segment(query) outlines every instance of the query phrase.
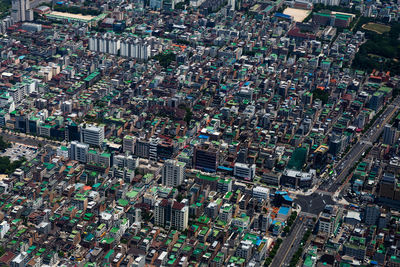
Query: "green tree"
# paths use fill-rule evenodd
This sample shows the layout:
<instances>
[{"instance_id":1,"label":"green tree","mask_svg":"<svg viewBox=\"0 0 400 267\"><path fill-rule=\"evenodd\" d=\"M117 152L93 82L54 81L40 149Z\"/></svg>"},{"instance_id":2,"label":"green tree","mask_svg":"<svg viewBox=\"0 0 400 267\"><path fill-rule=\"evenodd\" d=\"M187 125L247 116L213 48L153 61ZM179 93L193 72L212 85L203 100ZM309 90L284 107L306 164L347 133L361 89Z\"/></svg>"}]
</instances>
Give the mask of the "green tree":
<instances>
[{"instance_id":1,"label":"green tree","mask_svg":"<svg viewBox=\"0 0 400 267\"><path fill-rule=\"evenodd\" d=\"M326 90L315 89L313 92L313 96L316 100L317 99L321 100L323 104L326 104L328 102L329 96L329 92L325 91Z\"/></svg>"},{"instance_id":2,"label":"green tree","mask_svg":"<svg viewBox=\"0 0 400 267\"><path fill-rule=\"evenodd\" d=\"M175 59L175 54L171 52L167 53L161 53L155 56L154 55L154 59L158 60L161 66L164 66L162 67L167 68Z\"/></svg>"},{"instance_id":3,"label":"green tree","mask_svg":"<svg viewBox=\"0 0 400 267\"><path fill-rule=\"evenodd\" d=\"M184 121L188 124L189 124L192 118L193 114L190 108L186 108L186 115L185 113Z\"/></svg>"},{"instance_id":4,"label":"green tree","mask_svg":"<svg viewBox=\"0 0 400 267\"><path fill-rule=\"evenodd\" d=\"M11 145L11 144L5 141L4 140L2 136L0 136L0 150L4 150L10 147Z\"/></svg>"}]
</instances>

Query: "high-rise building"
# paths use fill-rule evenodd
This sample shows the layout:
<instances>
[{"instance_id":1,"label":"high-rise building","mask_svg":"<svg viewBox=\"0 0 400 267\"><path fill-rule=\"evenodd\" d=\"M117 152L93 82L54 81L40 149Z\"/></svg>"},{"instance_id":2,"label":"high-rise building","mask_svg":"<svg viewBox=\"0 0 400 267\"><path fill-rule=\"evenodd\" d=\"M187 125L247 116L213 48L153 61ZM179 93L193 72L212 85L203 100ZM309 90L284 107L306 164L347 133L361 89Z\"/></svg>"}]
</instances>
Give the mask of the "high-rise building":
<instances>
[{"instance_id":1,"label":"high-rise building","mask_svg":"<svg viewBox=\"0 0 400 267\"><path fill-rule=\"evenodd\" d=\"M80 141L80 139L79 126L74 122L70 122L70 123L66 125L66 137L68 141Z\"/></svg>"},{"instance_id":2,"label":"high-rise building","mask_svg":"<svg viewBox=\"0 0 400 267\"><path fill-rule=\"evenodd\" d=\"M33 19L33 10L30 9L30 1L28 0L12 0L11 16L14 22L32 21Z\"/></svg>"},{"instance_id":3,"label":"high-rise building","mask_svg":"<svg viewBox=\"0 0 400 267\"><path fill-rule=\"evenodd\" d=\"M123 152L131 152L133 154L135 150L136 137L129 135L125 135L123 139Z\"/></svg>"},{"instance_id":4,"label":"high-rise building","mask_svg":"<svg viewBox=\"0 0 400 267\"><path fill-rule=\"evenodd\" d=\"M158 201L155 205L155 224L167 228L171 228L176 229L182 231L188 228L189 211L188 207L183 204L171 199L165 199Z\"/></svg>"},{"instance_id":5,"label":"high-rise building","mask_svg":"<svg viewBox=\"0 0 400 267\"><path fill-rule=\"evenodd\" d=\"M393 145L395 143L396 139L396 129L390 125L388 124L387 123L384 127L383 138L383 143L389 145Z\"/></svg>"},{"instance_id":6,"label":"high-rise building","mask_svg":"<svg viewBox=\"0 0 400 267\"><path fill-rule=\"evenodd\" d=\"M370 204L365 207L365 214L364 219L365 217L365 223L368 225L376 225L378 221L378 219L380 215L381 214L380 209L377 205Z\"/></svg>"},{"instance_id":7,"label":"high-rise building","mask_svg":"<svg viewBox=\"0 0 400 267\"><path fill-rule=\"evenodd\" d=\"M91 145L96 146L101 146L103 142L104 138L104 126L85 125L81 127L81 142Z\"/></svg>"},{"instance_id":8,"label":"high-rise building","mask_svg":"<svg viewBox=\"0 0 400 267\"><path fill-rule=\"evenodd\" d=\"M219 149L215 147L210 143L206 142L206 143L199 145L195 147L194 156L194 165L196 169L199 169L208 172L215 172L218 166L219 162Z\"/></svg>"},{"instance_id":9,"label":"high-rise building","mask_svg":"<svg viewBox=\"0 0 400 267\"><path fill-rule=\"evenodd\" d=\"M151 9L156 10L162 9L161 8L163 4L163 0L150 0L150 3L149 4Z\"/></svg>"},{"instance_id":10,"label":"high-rise building","mask_svg":"<svg viewBox=\"0 0 400 267\"><path fill-rule=\"evenodd\" d=\"M69 150L69 158L73 160L76 160L80 162L86 163L87 161L88 153L89 149L89 145L87 144L81 143L76 141L72 141Z\"/></svg>"},{"instance_id":11,"label":"high-rise building","mask_svg":"<svg viewBox=\"0 0 400 267\"><path fill-rule=\"evenodd\" d=\"M158 138L151 138L149 141L149 159L153 161L157 161L158 159L158 153L157 148L160 141L160 139Z\"/></svg>"},{"instance_id":12,"label":"high-rise building","mask_svg":"<svg viewBox=\"0 0 400 267\"><path fill-rule=\"evenodd\" d=\"M121 41L120 55L124 57L135 58L143 60L147 60L151 55L151 46L147 41L140 39L136 39L128 38L128 39Z\"/></svg>"},{"instance_id":13,"label":"high-rise building","mask_svg":"<svg viewBox=\"0 0 400 267\"><path fill-rule=\"evenodd\" d=\"M176 187L180 185L183 181L185 177L185 166L186 164L182 162L178 162L177 160L167 160L164 164L162 171L162 184L171 187Z\"/></svg>"},{"instance_id":14,"label":"high-rise building","mask_svg":"<svg viewBox=\"0 0 400 267\"><path fill-rule=\"evenodd\" d=\"M171 212L172 214L171 219L171 228L181 230L179 231L184 231L188 226L189 215L189 211L188 207L181 203L175 201L172 206Z\"/></svg>"},{"instance_id":15,"label":"high-rise building","mask_svg":"<svg viewBox=\"0 0 400 267\"><path fill-rule=\"evenodd\" d=\"M135 154L137 157L144 158L149 158L149 148L150 146L148 141L143 138L138 138L140 139L137 139L135 147Z\"/></svg>"},{"instance_id":16,"label":"high-rise building","mask_svg":"<svg viewBox=\"0 0 400 267\"><path fill-rule=\"evenodd\" d=\"M395 197L395 191L397 191L396 188L397 180L394 174L392 173L384 173L384 174L381 179L379 185L379 197L384 198L390 199L394 199Z\"/></svg>"},{"instance_id":17,"label":"high-rise building","mask_svg":"<svg viewBox=\"0 0 400 267\"><path fill-rule=\"evenodd\" d=\"M120 49L120 41L117 37L112 35L112 34L107 32L107 33L95 35L89 38L89 49L92 51L117 55Z\"/></svg>"}]
</instances>

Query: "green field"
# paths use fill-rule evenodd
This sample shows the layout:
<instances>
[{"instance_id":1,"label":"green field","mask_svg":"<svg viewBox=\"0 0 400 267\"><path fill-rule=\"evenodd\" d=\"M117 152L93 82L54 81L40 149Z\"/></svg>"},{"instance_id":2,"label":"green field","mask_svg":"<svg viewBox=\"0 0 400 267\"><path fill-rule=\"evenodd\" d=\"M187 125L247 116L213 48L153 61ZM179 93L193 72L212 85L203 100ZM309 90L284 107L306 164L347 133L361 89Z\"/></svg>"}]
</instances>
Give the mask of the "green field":
<instances>
[{"instance_id":1,"label":"green field","mask_svg":"<svg viewBox=\"0 0 400 267\"><path fill-rule=\"evenodd\" d=\"M375 32L379 34L384 34L382 33L389 32L391 28L392 27L383 24L373 23L374 22L370 22L368 23L363 25L362 27L363 29Z\"/></svg>"}]
</instances>

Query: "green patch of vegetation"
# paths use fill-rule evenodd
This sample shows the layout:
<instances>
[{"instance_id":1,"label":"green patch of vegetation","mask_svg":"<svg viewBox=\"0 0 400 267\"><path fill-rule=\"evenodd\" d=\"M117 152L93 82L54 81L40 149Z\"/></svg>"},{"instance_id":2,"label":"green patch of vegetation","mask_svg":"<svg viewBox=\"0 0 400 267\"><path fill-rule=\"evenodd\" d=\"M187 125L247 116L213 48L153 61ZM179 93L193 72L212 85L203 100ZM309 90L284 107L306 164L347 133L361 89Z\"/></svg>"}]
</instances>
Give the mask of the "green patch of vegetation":
<instances>
[{"instance_id":1,"label":"green patch of vegetation","mask_svg":"<svg viewBox=\"0 0 400 267\"><path fill-rule=\"evenodd\" d=\"M362 26L363 29L375 32L379 34L382 34L386 32L389 32L391 28L390 26L378 23L370 22L367 23L363 25Z\"/></svg>"},{"instance_id":2,"label":"green patch of vegetation","mask_svg":"<svg viewBox=\"0 0 400 267\"><path fill-rule=\"evenodd\" d=\"M158 60L161 66L164 66L162 67L167 68L174 60L175 62L175 54L172 52L168 52L170 53L161 53L155 56L154 55L154 59Z\"/></svg>"},{"instance_id":3,"label":"green patch of vegetation","mask_svg":"<svg viewBox=\"0 0 400 267\"><path fill-rule=\"evenodd\" d=\"M0 150L4 150L12 146L11 145L11 144L5 141L4 140L2 136L0 136Z\"/></svg>"},{"instance_id":4,"label":"green patch of vegetation","mask_svg":"<svg viewBox=\"0 0 400 267\"><path fill-rule=\"evenodd\" d=\"M79 14L86 15L97 16L102 13L101 12L101 11L95 9L87 8L82 8L78 6L69 6L69 7L62 5L55 5L54 7L54 11L65 12L71 13L74 14Z\"/></svg>"},{"instance_id":5,"label":"green patch of vegetation","mask_svg":"<svg viewBox=\"0 0 400 267\"><path fill-rule=\"evenodd\" d=\"M189 124L192 118L193 114L190 108L186 108L186 115L185 113L184 121L188 124Z\"/></svg>"},{"instance_id":6,"label":"green patch of vegetation","mask_svg":"<svg viewBox=\"0 0 400 267\"><path fill-rule=\"evenodd\" d=\"M19 160L11 162L9 157L0 157L0 173L3 174L10 174L12 173L23 164L26 160L25 158L22 158Z\"/></svg>"},{"instance_id":7,"label":"green patch of vegetation","mask_svg":"<svg viewBox=\"0 0 400 267\"><path fill-rule=\"evenodd\" d=\"M360 15L360 12L355 9L355 5L353 8L351 8L340 6L329 6L322 4L315 4L313 8L313 12L318 12L322 10L326 10L338 12L349 13L354 14L358 16Z\"/></svg>"},{"instance_id":8,"label":"green patch of vegetation","mask_svg":"<svg viewBox=\"0 0 400 267\"><path fill-rule=\"evenodd\" d=\"M328 92L324 90L319 89L315 89L313 92L313 95L314 99L318 99L322 101L323 104L326 104L328 102L329 96L329 92Z\"/></svg>"},{"instance_id":9,"label":"green patch of vegetation","mask_svg":"<svg viewBox=\"0 0 400 267\"><path fill-rule=\"evenodd\" d=\"M5 18L8 14L9 16L11 5L11 0L0 0L0 19Z\"/></svg>"},{"instance_id":10,"label":"green patch of vegetation","mask_svg":"<svg viewBox=\"0 0 400 267\"><path fill-rule=\"evenodd\" d=\"M367 31L366 34L368 41L361 46L352 63L353 68L367 71L371 71L374 69L385 71L389 71L393 74L400 74L400 66L399 62L400 56L400 40L397 38L400 34L400 23L396 23L391 25L390 31L380 34L374 31ZM359 24L354 28L360 28Z\"/></svg>"}]
</instances>

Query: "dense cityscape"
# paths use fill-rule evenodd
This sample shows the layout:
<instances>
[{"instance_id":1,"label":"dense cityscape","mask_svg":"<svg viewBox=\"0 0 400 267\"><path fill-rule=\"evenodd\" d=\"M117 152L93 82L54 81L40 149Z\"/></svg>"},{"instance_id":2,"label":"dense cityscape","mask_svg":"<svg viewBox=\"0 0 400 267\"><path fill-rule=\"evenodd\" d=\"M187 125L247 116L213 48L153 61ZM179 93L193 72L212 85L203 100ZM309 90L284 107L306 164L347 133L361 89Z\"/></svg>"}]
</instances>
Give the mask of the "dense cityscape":
<instances>
[{"instance_id":1,"label":"dense cityscape","mask_svg":"<svg viewBox=\"0 0 400 267\"><path fill-rule=\"evenodd\" d=\"M120 0L0 0L0 266L22 267L71 266L85 267L96 266L129 267L159 266L300 267L400 266L400 2L388 0Z\"/></svg>"}]
</instances>

